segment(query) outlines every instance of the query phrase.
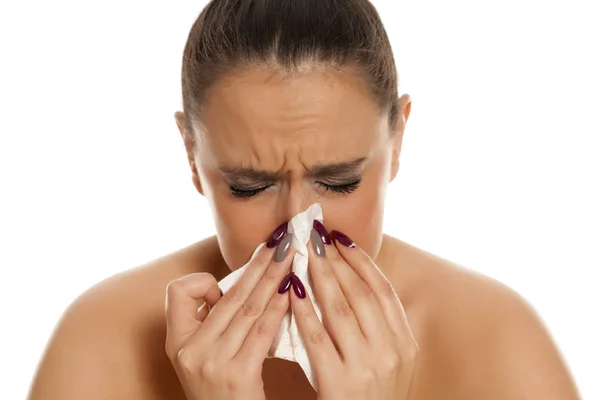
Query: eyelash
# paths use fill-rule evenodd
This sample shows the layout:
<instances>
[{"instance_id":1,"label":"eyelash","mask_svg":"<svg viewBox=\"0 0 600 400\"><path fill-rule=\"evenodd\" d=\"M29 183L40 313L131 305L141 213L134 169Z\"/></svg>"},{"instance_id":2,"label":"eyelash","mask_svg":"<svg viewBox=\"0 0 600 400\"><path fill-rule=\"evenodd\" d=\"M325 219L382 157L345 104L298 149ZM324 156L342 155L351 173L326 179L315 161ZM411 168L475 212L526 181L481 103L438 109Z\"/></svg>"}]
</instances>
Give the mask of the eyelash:
<instances>
[{"instance_id":1,"label":"eyelash","mask_svg":"<svg viewBox=\"0 0 600 400\"><path fill-rule=\"evenodd\" d=\"M257 195L268 188L270 185L262 188L249 190L243 190L237 189L234 187L230 185L230 190L233 197L237 198L246 199Z\"/></svg>"},{"instance_id":2,"label":"eyelash","mask_svg":"<svg viewBox=\"0 0 600 400\"><path fill-rule=\"evenodd\" d=\"M319 182L317 183L320 185L327 191L334 192L338 194L349 194L353 192L360 186L362 179L357 180L349 183L338 185L330 185ZM246 199L253 197L259 194L270 187L271 185L266 186L261 188L248 190L244 190L238 189L231 185L229 187L232 195L237 198Z\"/></svg>"}]
</instances>

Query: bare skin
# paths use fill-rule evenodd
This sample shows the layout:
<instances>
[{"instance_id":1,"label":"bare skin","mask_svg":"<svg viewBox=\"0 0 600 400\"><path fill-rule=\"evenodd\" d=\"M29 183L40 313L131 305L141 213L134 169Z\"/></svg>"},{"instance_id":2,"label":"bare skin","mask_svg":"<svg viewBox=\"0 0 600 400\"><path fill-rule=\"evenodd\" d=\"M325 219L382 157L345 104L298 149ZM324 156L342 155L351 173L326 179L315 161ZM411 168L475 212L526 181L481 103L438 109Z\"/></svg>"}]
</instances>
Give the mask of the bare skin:
<instances>
[{"instance_id":1,"label":"bare skin","mask_svg":"<svg viewBox=\"0 0 600 400\"><path fill-rule=\"evenodd\" d=\"M209 272L218 280L247 261L257 244L266 240L273 229L316 201L323 204L326 228L346 232L374 261L394 287L420 349L409 399L501 399L514 398L575 399L579 397L560 355L534 311L520 297L506 286L382 233L383 208L386 186L397 174L404 127L410 113L410 97L401 97L398 129L390 133L361 80L351 75L314 72L287 80L278 80L265 71L249 70L222 80L211 89L208 103L201 113L202 124L194 128L198 145L186 144L194 185L210 201L218 234L138 268L111 277L86 292L67 310L52 337L33 383L29 399L185 399L181 385L165 352L165 289L172 280L197 272ZM269 358L263 364L263 378L267 399L309 399L317 396L297 364ZM330 176L309 173L316 167L359 160L363 160ZM351 182L357 175L362 179L359 187L340 194L326 188ZM184 138L191 133L179 112L176 122ZM267 171L272 177L242 174L249 169ZM241 200L239 192L254 194Z\"/></svg>"},{"instance_id":2,"label":"bare skin","mask_svg":"<svg viewBox=\"0 0 600 400\"><path fill-rule=\"evenodd\" d=\"M534 399L541 393L548 399L576 399L575 389L560 357L544 328L532 312L514 292L499 283L469 271L406 243L385 236L378 264L393 283L405 309L411 328L420 347L419 363L410 400L455 399L507 399L523 390ZM164 314L165 287L173 279L195 272L208 271L221 278L227 271L220 257L216 239L212 237L141 267L110 278L83 295L67 311L55 333L41 364L29 399L185 399L172 366L164 351L166 329ZM309 399L317 397L297 364L277 359L266 359L263 374L268 399Z\"/></svg>"}]
</instances>

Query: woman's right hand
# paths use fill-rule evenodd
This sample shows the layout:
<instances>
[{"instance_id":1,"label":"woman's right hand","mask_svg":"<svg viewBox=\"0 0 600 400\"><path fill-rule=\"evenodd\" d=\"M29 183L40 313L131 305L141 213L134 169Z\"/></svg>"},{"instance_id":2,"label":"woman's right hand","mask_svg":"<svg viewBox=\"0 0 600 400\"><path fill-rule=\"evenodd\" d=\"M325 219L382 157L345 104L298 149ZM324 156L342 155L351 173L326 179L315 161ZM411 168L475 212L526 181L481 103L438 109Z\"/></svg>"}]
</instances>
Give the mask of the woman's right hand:
<instances>
[{"instance_id":1,"label":"woman's right hand","mask_svg":"<svg viewBox=\"0 0 600 400\"><path fill-rule=\"evenodd\" d=\"M278 239L277 248L270 248L274 243L272 239L255 254L246 270L235 285L221 297L220 290L214 276L208 273L194 273L172 281L167 287L166 310L167 327L166 352L173 365L188 400L211 400L232 399L265 400L262 377L262 366L289 306L289 296L276 293L289 288L284 282L293 258L290 236ZM204 300L205 304L198 309L199 300ZM209 314L207 305L212 307Z\"/></svg>"}]
</instances>

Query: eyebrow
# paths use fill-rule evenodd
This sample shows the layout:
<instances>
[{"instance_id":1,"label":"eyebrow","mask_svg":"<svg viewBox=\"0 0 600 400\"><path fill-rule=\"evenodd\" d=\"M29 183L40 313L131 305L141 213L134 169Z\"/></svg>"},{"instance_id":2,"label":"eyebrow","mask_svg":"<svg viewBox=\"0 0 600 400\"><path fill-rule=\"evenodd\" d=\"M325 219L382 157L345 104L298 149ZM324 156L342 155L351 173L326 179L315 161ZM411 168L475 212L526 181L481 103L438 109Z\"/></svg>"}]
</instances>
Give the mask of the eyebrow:
<instances>
[{"instance_id":1,"label":"eyebrow","mask_svg":"<svg viewBox=\"0 0 600 400\"><path fill-rule=\"evenodd\" d=\"M363 165L367 158L363 157L351 161L338 163L324 164L316 164L310 168L307 175L314 178L322 178L330 176L338 176L346 174L356 173L359 168ZM281 173L244 167L232 167L224 166L219 168L220 172L228 176L228 178L235 180L246 180L266 182L272 182L277 180L281 177Z\"/></svg>"}]
</instances>

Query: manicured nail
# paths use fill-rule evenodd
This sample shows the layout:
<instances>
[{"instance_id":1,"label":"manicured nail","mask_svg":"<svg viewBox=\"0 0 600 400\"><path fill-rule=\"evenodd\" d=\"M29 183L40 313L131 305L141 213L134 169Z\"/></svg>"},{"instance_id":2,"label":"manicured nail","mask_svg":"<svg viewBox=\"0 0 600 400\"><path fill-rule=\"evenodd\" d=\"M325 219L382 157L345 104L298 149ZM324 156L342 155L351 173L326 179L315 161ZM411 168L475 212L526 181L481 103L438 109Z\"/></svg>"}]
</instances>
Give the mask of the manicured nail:
<instances>
[{"instance_id":1,"label":"manicured nail","mask_svg":"<svg viewBox=\"0 0 600 400\"><path fill-rule=\"evenodd\" d=\"M221 297L225 294L223 292L220 288L220 293Z\"/></svg>"},{"instance_id":2,"label":"manicured nail","mask_svg":"<svg viewBox=\"0 0 600 400\"><path fill-rule=\"evenodd\" d=\"M286 257L291 247L293 236L292 234L287 234L280 242L276 249L274 257L274 261L279 262L283 261Z\"/></svg>"},{"instance_id":3,"label":"manicured nail","mask_svg":"<svg viewBox=\"0 0 600 400\"><path fill-rule=\"evenodd\" d=\"M331 245L332 243L330 236L327 231L323 224L319 221L318 220L314 220L313 225L313 227L317 232L322 240L323 244Z\"/></svg>"},{"instance_id":4,"label":"manicured nail","mask_svg":"<svg viewBox=\"0 0 600 400\"><path fill-rule=\"evenodd\" d=\"M325 247L321 237L317 230L313 228L311 231L310 240L312 244L314 250L317 255L321 257L325 257Z\"/></svg>"},{"instance_id":5,"label":"manicured nail","mask_svg":"<svg viewBox=\"0 0 600 400\"><path fill-rule=\"evenodd\" d=\"M354 242L346 235L338 231L334 230L331 233L335 240L336 240L341 244L347 247L351 248L355 248L356 246Z\"/></svg>"},{"instance_id":6,"label":"manicured nail","mask_svg":"<svg viewBox=\"0 0 600 400\"><path fill-rule=\"evenodd\" d=\"M286 222L277 227L272 234L266 245L268 249L269 248L273 248L279 245L279 244L287 233L287 222Z\"/></svg>"},{"instance_id":7,"label":"manicured nail","mask_svg":"<svg viewBox=\"0 0 600 400\"><path fill-rule=\"evenodd\" d=\"M283 294L289 290L292 284L293 275L294 276L295 276L294 272L289 272L284 278L281 283L278 289L278 294Z\"/></svg>"},{"instance_id":8,"label":"manicured nail","mask_svg":"<svg viewBox=\"0 0 600 400\"><path fill-rule=\"evenodd\" d=\"M306 297L306 292L303 284L300 279L297 275L293 274L291 278L291 280L294 292L298 298L303 299Z\"/></svg>"}]
</instances>

